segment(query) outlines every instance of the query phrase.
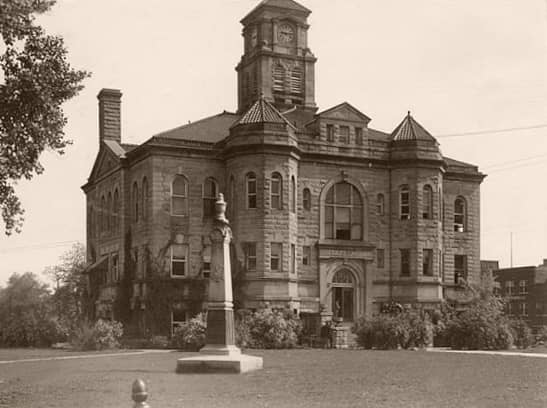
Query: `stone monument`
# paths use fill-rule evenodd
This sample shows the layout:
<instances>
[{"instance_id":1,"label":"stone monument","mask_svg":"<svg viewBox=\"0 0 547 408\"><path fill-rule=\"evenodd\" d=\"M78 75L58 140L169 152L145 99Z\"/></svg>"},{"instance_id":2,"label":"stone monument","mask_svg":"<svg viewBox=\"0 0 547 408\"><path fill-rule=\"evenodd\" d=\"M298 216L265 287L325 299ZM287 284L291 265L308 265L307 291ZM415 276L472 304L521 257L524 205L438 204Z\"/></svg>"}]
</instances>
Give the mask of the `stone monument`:
<instances>
[{"instance_id":1,"label":"stone monument","mask_svg":"<svg viewBox=\"0 0 547 408\"><path fill-rule=\"evenodd\" d=\"M177 373L184 373L241 373L263 368L263 359L259 357L243 355L235 343L235 333L230 255L230 242L232 238L232 233L228 221L225 216L226 204L223 195L220 193L215 204L215 217L212 231L210 235L211 243L211 270L208 291L208 301L206 343L199 355L180 359L177 363Z\"/></svg>"}]
</instances>

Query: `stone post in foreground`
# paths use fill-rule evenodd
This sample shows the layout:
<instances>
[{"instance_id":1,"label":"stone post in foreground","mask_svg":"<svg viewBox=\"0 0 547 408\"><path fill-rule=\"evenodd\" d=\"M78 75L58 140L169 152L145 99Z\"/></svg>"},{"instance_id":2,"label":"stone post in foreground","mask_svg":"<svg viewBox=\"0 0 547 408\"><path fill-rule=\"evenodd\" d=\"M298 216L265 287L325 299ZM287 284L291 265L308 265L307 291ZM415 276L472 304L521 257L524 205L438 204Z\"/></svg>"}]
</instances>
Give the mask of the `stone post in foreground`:
<instances>
[{"instance_id":1,"label":"stone post in foreground","mask_svg":"<svg viewBox=\"0 0 547 408\"><path fill-rule=\"evenodd\" d=\"M235 344L235 332L230 255L230 245L232 234L228 221L225 216L226 204L223 195L220 193L215 205L215 216L213 229L210 235L211 243L211 270L209 283L208 298L206 344L198 356L178 359L177 373L213 372L240 373L263 368L262 358L242 354L240 350Z\"/></svg>"}]
</instances>

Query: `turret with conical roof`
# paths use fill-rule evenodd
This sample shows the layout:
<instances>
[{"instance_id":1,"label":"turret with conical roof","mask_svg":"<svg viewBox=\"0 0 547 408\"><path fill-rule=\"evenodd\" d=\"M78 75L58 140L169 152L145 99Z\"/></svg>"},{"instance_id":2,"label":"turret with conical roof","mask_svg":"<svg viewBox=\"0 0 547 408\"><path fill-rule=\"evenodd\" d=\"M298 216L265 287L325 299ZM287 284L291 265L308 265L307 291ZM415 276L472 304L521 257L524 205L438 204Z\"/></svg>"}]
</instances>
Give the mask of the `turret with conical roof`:
<instances>
[{"instance_id":1,"label":"turret with conical roof","mask_svg":"<svg viewBox=\"0 0 547 408\"><path fill-rule=\"evenodd\" d=\"M391 159L395 161L400 160L427 160L442 161L443 159L437 140L419 123L414 119L409 111L401 123L395 129L391 135Z\"/></svg>"}]
</instances>

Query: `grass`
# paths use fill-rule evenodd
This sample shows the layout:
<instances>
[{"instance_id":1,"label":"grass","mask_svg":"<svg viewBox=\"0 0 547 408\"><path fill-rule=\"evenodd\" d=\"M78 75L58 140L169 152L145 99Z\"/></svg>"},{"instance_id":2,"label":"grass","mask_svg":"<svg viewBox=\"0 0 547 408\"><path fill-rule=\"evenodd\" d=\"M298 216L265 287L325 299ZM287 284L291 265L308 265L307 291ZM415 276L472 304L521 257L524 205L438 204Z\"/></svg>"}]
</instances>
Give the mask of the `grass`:
<instances>
[{"instance_id":1,"label":"grass","mask_svg":"<svg viewBox=\"0 0 547 408\"><path fill-rule=\"evenodd\" d=\"M188 354L176 352L153 354L129 355L84 359L0 364L0 407L42 407L71 408L75 406L109 408L131 407L130 392L131 384L135 378L143 378L149 383L150 393L149 402L152 408L187 407L392 407L540 407L547 407L547 359L521 357L453 354L403 351L375 351L315 350L264 351L253 353L264 357L264 370L242 375L179 375L174 373L177 358ZM76 355L61 351L59 355ZM30 350L33 359L37 351Z\"/></svg>"}]
</instances>

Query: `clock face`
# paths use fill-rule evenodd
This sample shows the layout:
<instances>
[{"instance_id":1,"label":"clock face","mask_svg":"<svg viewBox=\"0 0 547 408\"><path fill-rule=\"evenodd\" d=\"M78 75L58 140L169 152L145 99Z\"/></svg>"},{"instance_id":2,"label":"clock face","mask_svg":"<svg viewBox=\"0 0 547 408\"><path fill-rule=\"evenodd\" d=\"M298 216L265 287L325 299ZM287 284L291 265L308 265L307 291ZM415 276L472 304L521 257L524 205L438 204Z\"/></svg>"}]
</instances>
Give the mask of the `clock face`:
<instances>
[{"instance_id":1,"label":"clock face","mask_svg":"<svg viewBox=\"0 0 547 408\"><path fill-rule=\"evenodd\" d=\"M280 26L278 34L278 38L280 42L285 43L289 43L293 41L294 37L294 30L291 25L286 24L284 24Z\"/></svg>"}]
</instances>

